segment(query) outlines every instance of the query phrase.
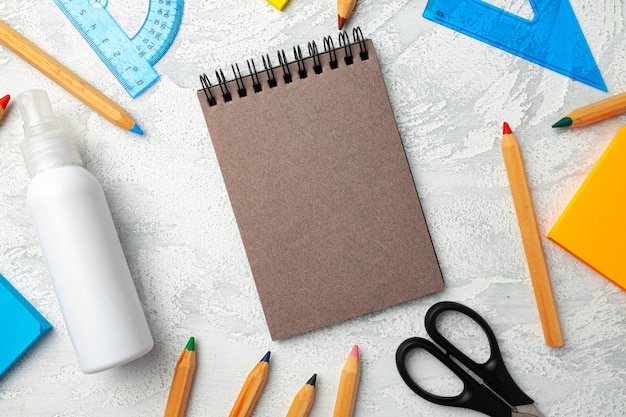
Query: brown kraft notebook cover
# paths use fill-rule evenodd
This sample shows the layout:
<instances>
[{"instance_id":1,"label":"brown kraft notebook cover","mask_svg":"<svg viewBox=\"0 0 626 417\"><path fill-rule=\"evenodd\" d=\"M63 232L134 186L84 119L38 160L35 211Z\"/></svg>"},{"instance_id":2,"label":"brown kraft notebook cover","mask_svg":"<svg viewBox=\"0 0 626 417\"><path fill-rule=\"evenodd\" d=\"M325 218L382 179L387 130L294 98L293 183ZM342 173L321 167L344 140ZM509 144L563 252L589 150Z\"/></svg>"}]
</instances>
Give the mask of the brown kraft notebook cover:
<instances>
[{"instance_id":1,"label":"brown kraft notebook cover","mask_svg":"<svg viewBox=\"0 0 626 417\"><path fill-rule=\"evenodd\" d=\"M235 216L272 339L282 339L411 300L444 289L443 280L371 40L364 40L356 30L353 44L343 32L338 48L332 48L330 38L325 39L323 52L282 62L269 71L267 61L262 70L248 62L252 75L238 75L229 82L220 74L218 84L210 87L206 75L198 96ZM346 55L354 60L352 64L345 63ZM306 78L301 78L299 70L306 70ZM285 74L293 78L286 84ZM273 79L277 85L270 88Z\"/></svg>"}]
</instances>

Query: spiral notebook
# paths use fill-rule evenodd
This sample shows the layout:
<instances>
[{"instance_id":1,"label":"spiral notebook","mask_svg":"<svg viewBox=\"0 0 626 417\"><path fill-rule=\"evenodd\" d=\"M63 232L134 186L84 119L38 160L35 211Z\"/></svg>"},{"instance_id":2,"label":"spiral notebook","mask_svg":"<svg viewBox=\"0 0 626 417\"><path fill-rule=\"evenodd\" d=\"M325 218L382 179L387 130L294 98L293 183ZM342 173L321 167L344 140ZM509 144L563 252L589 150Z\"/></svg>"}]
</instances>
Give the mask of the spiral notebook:
<instances>
[{"instance_id":1,"label":"spiral notebook","mask_svg":"<svg viewBox=\"0 0 626 417\"><path fill-rule=\"evenodd\" d=\"M324 50L320 51L314 42L309 43L307 57L298 46L293 49L294 59L288 60L284 51L279 51L276 67L266 54L258 64L249 59L244 67L249 72L243 76L238 65L232 67L233 79L228 82L222 70L216 71L217 82L212 84L206 75L200 76L203 88L197 93L231 203L272 339L282 339L411 300L444 289L443 280L387 93L372 41L364 39L357 28L352 39L343 31L335 42L332 37L324 38Z\"/></svg>"}]
</instances>

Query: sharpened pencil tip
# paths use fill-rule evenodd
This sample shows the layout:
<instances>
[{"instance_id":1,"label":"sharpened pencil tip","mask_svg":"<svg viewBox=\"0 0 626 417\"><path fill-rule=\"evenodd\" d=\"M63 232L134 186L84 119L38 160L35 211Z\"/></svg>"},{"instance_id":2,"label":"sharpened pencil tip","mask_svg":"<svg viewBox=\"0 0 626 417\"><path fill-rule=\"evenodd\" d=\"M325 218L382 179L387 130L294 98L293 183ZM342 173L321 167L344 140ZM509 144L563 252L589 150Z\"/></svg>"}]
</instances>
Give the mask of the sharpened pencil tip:
<instances>
[{"instance_id":1,"label":"sharpened pencil tip","mask_svg":"<svg viewBox=\"0 0 626 417\"><path fill-rule=\"evenodd\" d=\"M346 21L346 19L340 16L338 16L338 29L341 31Z\"/></svg>"},{"instance_id":2,"label":"sharpened pencil tip","mask_svg":"<svg viewBox=\"0 0 626 417\"><path fill-rule=\"evenodd\" d=\"M573 120L569 117L564 117L557 122L552 125L552 128L568 127L572 125L573 124Z\"/></svg>"},{"instance_id":3,"label":"sharpened pencil tip","mask_svg":"<svg viewBox=\"0 0 626 417\"><path fill-rule=\"evenodd\" d=\"M143 135L143 132L141 128L136 124L132 127L134 128L128 129L131 131L140 135Z\"/></svg>"},{"instance_id":4,"label":"sharpened pencil tip","mask_svg":"<svg viewBox=\"0 0 626 417\"><path fill-rule=\"evenodd\" d=\"M353 356L358 359L359 357L359 350L357 345L354 345L351 350L350 355Z\"/></svg>"},{"instance_id":5,"label":"sharpened pencil tip","mask_svg":"<svg viewBox=\"0 0 626 417\"><path fill-rule=\"evenodd\" d=\"M512 132L508 123L506 122L504 122L503 125L503 134L512 134Z\"/></svg>"},{"instance_id":6,"label":"sharpened pencil tip","mask_svg":"<svg viewBox=\"0 0 626 417\"><path fill-rule=\"evenodd\" d=\"M4 97L0 98L0 105L4 111L6 108L8 104L10 99L10 95L5 95Z\"/></svg>"},{"instance_id":7,"label":"sharpened pencil tip","mask_svg":"<svg viewBox=\"0 0 626 417\"><path fill-rule=\"evenodd\" d=\"M185 348L186 350L191 351L195 351L195 338L191 336Z\"/></svg>"},{"instance_id":8,"label":"sharpened pencil tip","mask_svg":"<svg viewBox=\"0 0 626 417\"><path fill-rule=\"evenodd\" d=\"M306 384L313 386L315 386L316 382L317 374L313 374L311 378L308 380Z\"/></svg>"},{"instance_id":9,"label":"sharpened pencil tip","mask_svg":"<svg viewBox=\"0 0 626 417\"><path fill-rule=\"evenodd\" d=\"M269 364L270 357L270 353L272 352L268 351L261 360L261 362L268 362Z\"/></svg>"}]
</instances>

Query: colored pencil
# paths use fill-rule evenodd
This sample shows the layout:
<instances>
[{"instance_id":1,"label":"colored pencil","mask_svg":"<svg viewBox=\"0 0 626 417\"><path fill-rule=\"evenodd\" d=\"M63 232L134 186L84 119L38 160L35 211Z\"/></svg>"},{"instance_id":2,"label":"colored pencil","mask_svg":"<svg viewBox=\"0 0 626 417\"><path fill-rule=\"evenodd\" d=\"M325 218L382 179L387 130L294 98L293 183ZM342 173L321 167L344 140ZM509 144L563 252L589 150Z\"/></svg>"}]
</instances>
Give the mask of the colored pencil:
<instances>
[{"instance_id":1,"label":"colored pencil","mask_svg":"<svg viewBox=\"0 0 626 417\"><path fill-rule=\"evenodd\" d=\"M315 385L317 376L315 373L300 390L296 395L290 407L286 417L307 417L313 405L315 393Z\"/></svg>"},{"instance_id":2,"label":"colored pencil","mask_svg":"<svg viewBox=\"0 0 626 417\"><path fill-rule=\"evenodd\" d=\"M333 417L351 417L353 414L356 400L356 396L360 377L360 367L358 346L354 345L346 362L342 370L338 390Z\"/></svg>"},{"instance_id":3,"label":"colored pencil","mask_svg":"<svg viewBox=\"0 0 626 417\"><path fill-rule=\"evenodd\" d=\"M505 163L526 256L546 343L549 346L554 347L563 346L563 339L547 266L526 174L519 145L508 124L505 122L503 127L502 148Z\"/></svg>"},{"instance_id":4,"label":"colored pencil","mask_svg":"<svg viewBox=\"0 0 626 417\"><path fill-rule=\"evenodd\" d=\"M250 417L255 406L265 385L269 367L270 352L267 352L257 365L253 369L248 376L241 390L229 415L229 417Z\"/></svg>"},{"instance_id":5,"label":"colored pencil","mask_svg":"<svg viewBox=\"0 0 626 417\"><path fill-rule=\"evenodd\" d=\"M185 348L178 359L165 411L164 417L183 417L186 409L196 365L195 339L191 336Z\"/></svg>"},{"instance_id":6,"label":"colored pencil","mask_svg":"<svg viewBox=\"0 0 626 417\"><path fill-rule=\"evenodd\" d=\"M346 21L350 16L356 4L356 0L337 0L338 22L338 27L341 31Z\"/></svg>"},{"instance_id":7,"label":"colored pencil","mask_svg":"<svg viewBox=\"0 0 626 417\"><path fill-rule=\"evenodd\" d=\"M554 128L563 127L578 127L588 125L611 117L621 113L626 112L626 92L625 92L597 102L575 109L557 122L551 126Z\"/></svg>"},{"instance_id":8,"label":"colored pencil","mask_svg":"<svg viewBox=\"0 0 626 417\"><path fill-rule=\"evenodd\" d=\"M23 59L95 111L115 125L139 134L143 134L143 132L127 112L92 86L71 71L3 22L0 20L0 42Z\"/></svg>"},{"instance_id":9,"label":"colored pencil","mask_svg":"<svg viewBox=\"0 0 626 417\"><path fill-rule=\"evenodd\" d=\"M10 99L10 95L5 95L4 97L0 98L0 118L1 120L4 115L5 111Z\"/></svg>"}]
</instances>

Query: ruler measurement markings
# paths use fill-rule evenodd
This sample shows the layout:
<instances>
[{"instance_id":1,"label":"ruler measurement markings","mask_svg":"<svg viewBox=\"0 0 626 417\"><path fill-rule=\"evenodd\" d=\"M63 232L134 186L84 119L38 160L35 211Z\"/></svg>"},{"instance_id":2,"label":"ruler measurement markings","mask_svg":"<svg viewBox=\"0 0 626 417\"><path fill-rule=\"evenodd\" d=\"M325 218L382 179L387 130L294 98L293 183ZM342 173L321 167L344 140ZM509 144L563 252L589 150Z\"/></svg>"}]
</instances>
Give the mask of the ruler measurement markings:
<instances>
[{"instance_id":1,"label":"ruler measurement markings","mask_svg":"<svg viewBox=\"0 0 626 417\"><path fill-rule=\"evenodd\" d=\"M169 31L167 38L171 41L159 45L162 35L153 36L158 30L153 28L154 24L147 18L140 31L151 36L146 39L145 46L146 51L140 50L105 9L101 2L96 4L100 7L84 6L78 3L85 3L90 0L66 0L63 4L61 0L54 0L59 7L107 67L132 97L136 97L160 77L152 66L165 52L175 37L182 15L182 8L183 0L177 0L170 3L177 5L177 13L171 16L175 20L176 26L160 25ZM149 10L153 10L152 4L158 0L150 0L150 6ZM150 28L147 33L143 28ZM169 11L165 16L170 16Z\"/></svg>"}]
</instances>

